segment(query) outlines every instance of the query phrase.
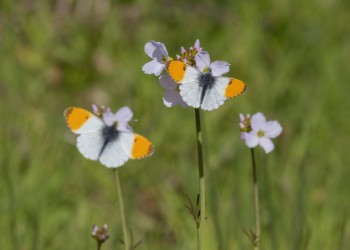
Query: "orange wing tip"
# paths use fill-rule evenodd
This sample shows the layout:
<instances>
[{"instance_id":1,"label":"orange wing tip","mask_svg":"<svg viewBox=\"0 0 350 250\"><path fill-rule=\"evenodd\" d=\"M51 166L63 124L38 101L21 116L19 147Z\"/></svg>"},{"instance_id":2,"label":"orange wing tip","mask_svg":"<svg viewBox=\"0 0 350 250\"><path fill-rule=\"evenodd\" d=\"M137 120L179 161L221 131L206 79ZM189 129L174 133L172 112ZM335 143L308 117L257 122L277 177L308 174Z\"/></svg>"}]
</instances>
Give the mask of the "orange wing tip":
<instances>
[{"instance_id":1,"label":"orange wing tip","mask_svg":"<svg viewBox=\"0 0 350 250\"><path fill-rule=\"evenodd\" d=\"M65 109L64 114L68 126L72 131L76 131L77 130L90 118L92 114L84 109L72 107L68 107L70 108Z\"/></svg>"},{"instance_id":2,"label":"orange wing tip","mask_svg":"<svg viewBox=\"0 0 350 250\"><path fill-rule=\"evenodd\" d=\"M180 61L171 60L173 61L169 61L166 67L167 71L173 80L178 83L182 81L184 77L186 71L187 65L184 63Z\"/></svg>"},{"instance_id":3,"label":"orange wing tip","mask_svg":"<svg viewBox=\"0 0 350 250\"><path fill-rule=\"evenodd\" d=\"M135 134L133 147L132 150L131 155L133 159L139 159L150 156L152 155L154 151L154 147L152 143L146 138L140 135Z\"/></svg>"},{"instance_id":4,"label":"orange wing tip","mask_svg":"<svg viewBox=\"0 0 350 250\"><path fill-rule=\"evenodd\" d=\"M226 88L225 93L225 97L230 98L238 96L246 92L248 87L247 88L247 84L246 84L242 81L241 80L232 78L227 87Z\"/></svg>"}]
</instances>

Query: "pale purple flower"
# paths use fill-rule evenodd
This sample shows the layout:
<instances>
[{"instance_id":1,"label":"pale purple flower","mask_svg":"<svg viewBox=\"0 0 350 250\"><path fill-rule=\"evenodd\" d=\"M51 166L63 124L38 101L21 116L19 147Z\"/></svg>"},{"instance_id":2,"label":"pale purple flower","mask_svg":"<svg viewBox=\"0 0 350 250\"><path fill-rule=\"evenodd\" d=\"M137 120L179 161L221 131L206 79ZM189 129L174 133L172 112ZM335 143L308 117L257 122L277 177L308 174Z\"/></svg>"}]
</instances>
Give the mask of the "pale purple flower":
<instances>
[{"instance_id":1,"label":"pale purple flower","mask_svg":"<svg viewBox=\"0 0 350 250\"><path fill-rule=\"evenodd\" d=\"M242 130L246 129L247 126L250 125L250 118L251 120L250 114L247 114L246 118L243 114L240 113L239 115L240 119L240 124L239 122L240 127Z\"/></svg>"},{"instance_id":2,"label":"pale purple flower","mask_svg":"<svg viewBox=\"0 0 350 250\"><path fill-rule=\"evenodd\" d=\"M111 112L110 108L106 108L103 114L103 119L107 126L111 126L116 123L118 131L133 132L131 126L127 123L132 119L133 115L133 114L130 108L126 106L121 108L114 114Z\"/></svg>"},{"instance_id":3,"label":"pale purple flower","mask_svg":"<svg viewBox=\"0 0 350 250\"><path fill-rule=\"evenodd\" d=\"M197 50L197 53L199 53L203 50L202 49L200 46L200 41L198 38L195 42L195 44L193 48Z\"/></svg>"},{"instance_id":4,"label":"pale purple flower","mask_svg":"<svg viewBox=\"0 0 350 250\"><path fill-rule=\"evenodd\" d=\"M151 41L145 44L145 49L144 47L145 52L149 57L153 59L153 60L145 64L142 68L143 72L147 74L153 74L157 76L161 74L164 69L169 58L168 53L164 44L162 43L151 40Z\"/></svg>"},{"instance_id":5,"label":"pale purple flower","mask_svg":"<svg viewBox=\"0 0 350 250\"><path fill-rule=\"evenodd\" d=\"M241 131L241 139L244 140L245 140L247 132L251 130L250 124L250 120L251 118L250 114L247 114L246 118L243 114L240 114L239 117L240 117L240 121L239 125L241 129L242 133Z\"/></svg>"},{"instance_id":6,"label":"pale purple flower","mask_svg":"<svg viewBox=\"0 0 350 250\"><path fill-rule=\"evenodd\" d=\"M224 61L215 61L211 63L210 62L210 58L209 53L205 51L201 51L201 52L196 54L195 58L196 66L200 71L204 73L210 70L213 76L216 77L223 75L229 72L229 68L230 64Z\"/></svg>"},{"instance_id":7,"label":"pale purple flower","mask_svg":"<svg viewBox=\"0 0 350 250\"><path fill-rule=\"evenodd\" d=\"M94 239L100 243L102 243L108 239L109 237L108 229L108 225L107 224L103 224L105 225L101 228L100 229L97 225L93 225L92 232L91 234Z\"/></svg>"},{"instance_id":8,"label":"pale purple flower","mask_svg":"<svg viewBox=\"0 0 350 250\"><path fill-rule=\"evenodd\" d=\"M242 137L246 144L249 148L253 148L259 145L263 148L266 154L270 152L274 149L274 145L271 138L275 138L280 135L282 131L282 127L278 121L267 121L263 114L259 112L247 120L247 119L240 115L241 122L240 124L242 132ZM249 125L247 122L245 121L249 121ZM243 129L241 125L241 124L243 124ZM247 130L245 131L245 127ZM243 117L243 122L242 120Z\"/></svg>"},{"instance_id":9,"label":"pale purple flower","mask_svg":"<svg viewBox=\"0 0 350 250\"><path fill-rule=\"evenodd\" d=\"M159 78L160 85L165 89L165 91L163 95L163 101L164 105L168 107L172 107L177 105L181 105L182 107L186 107L188 106L183 100L179 92L179 84L178 84L168 75L161 75Z\"/></svg>"},{"instance_id":10,"label":"pale purple flower","mask_svg":"<svg viewBox=\"0 0 350 250\"><path fill-rule=\"evenodd\" d=\"M200 47L200 43L199 39L197 39L194 45L194 47L190 47L190 48L187 52L186 49L183 47L182 46L180 50L181 54L182 55L176 55L177 60L178 60L190 65L194 65L194 58L196 54L202 51L202 48Z\"/></svg>"}]
</instances>

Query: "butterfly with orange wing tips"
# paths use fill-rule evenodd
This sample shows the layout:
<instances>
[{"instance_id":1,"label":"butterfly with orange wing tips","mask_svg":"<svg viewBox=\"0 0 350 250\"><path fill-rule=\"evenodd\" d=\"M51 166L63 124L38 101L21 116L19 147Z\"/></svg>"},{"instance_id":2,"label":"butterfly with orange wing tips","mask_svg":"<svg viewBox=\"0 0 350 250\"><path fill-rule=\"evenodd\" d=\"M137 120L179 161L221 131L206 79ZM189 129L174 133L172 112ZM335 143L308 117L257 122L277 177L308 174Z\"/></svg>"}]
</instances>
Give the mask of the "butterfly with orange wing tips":
<instances>
[{"instance_id":1,"label":"butterfly with orange wing tips","mask_svg":"<svg viewBox=\"0 0 350 250\"><path fill-rule=\"evenodd\" d=\"M216 61L210 64L210 58L208 52L202 51L195 56L195 60L197 68L180 61L173 60L169 61L166 67L167 71L174 81L181 85L179 87L181 98L190 106L196 108L200 108L208 111L216 109L224 103L226 99L238 96L244 93L247 89L247 85L242 81L234 78L225 77L221 76L229 71L229 64L222 61Z\"/></svg>"},{"instance_id":2,"label":"butterfly with orange wing tips","mask_svg":"<svg viewBox=\"0 0 350 250\"><path fill-rule=\"evenodd\" d=\"M77 147L81 154L85 157L92 160L98 160L107 167L114 168L121 166L129 159L139 159L151 155L153 152L153 145L148 139L140 135L134 133L128 123L131 119L133 115L132 111L127 107L123 107L114 114L108 109L104 109L101 114L102 118L84 109L76 107L70 107L65 110L64 114L68 126L72 132L78 134L77 143Z\"/></svg>"}]
</instances>

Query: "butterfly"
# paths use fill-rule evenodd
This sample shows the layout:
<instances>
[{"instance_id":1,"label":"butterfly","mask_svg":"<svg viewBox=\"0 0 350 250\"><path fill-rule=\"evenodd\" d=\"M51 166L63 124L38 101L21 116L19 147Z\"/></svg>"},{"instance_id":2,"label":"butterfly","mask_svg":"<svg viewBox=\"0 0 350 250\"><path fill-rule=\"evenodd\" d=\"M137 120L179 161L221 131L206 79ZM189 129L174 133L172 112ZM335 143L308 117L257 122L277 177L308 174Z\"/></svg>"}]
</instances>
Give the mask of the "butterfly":
<instances>
[{"instance_id":1,"label":"butterfly","mask_svg":"<svg viewBox=\"0 0 350 250\"><path fill-rule=\"evenodd\" d=\"M107 167L114 168L121 166L129 159L139 159L151 155L153 152L153 145L148 139L138 134L134 134L128 123L131 119L133 114L127 106L120 109L114 114L108 109L104 109L98 116L82 108L74 107L70 107L63 112L68 126L72 132L79 135L77 138L77 147L81 154L85 157L92 160L98 160Z\"/></svg>"},{"instance_id":2,"label":"butterfly","mask_svg":"<svg viewBox=\"0 0 350 250\"><path fill-rule=\"evenodd\" d=\"M226 99L234 97L244 93L247 89L247 85L243 81L233 78L220 76L228 71L229 64L221 61L216 61L211 64L210 63L209 53L203 51L197 54L195 58L197 68L184 63L184 62L173 60L169 61L166 68L168 73L174 81L181 85L179 87L180 94L183 99L188 105L192 107L210 111L211 110L216 109L223 104Z\"/></svg>"}]
</instances>

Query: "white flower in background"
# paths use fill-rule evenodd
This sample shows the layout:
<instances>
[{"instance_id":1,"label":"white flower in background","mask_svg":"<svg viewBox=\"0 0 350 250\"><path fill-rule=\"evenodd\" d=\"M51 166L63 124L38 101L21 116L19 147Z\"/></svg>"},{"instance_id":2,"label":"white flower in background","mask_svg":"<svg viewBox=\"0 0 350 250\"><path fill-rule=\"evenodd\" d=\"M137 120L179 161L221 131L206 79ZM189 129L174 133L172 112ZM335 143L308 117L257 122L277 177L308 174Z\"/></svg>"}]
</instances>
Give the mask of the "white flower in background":
<instances>
[{"instance_id":1,"label":"white flower in background","mask_svg":"<svg viewBox=\"0 0 350 250\"><path fill-rule=\"evenodd\" d=\"M271 139L276 137L280 135L282 131L282 127L278 121L267 121L264 115L260 112L250 117L248 114L246 118L241 114L240 117L240 125L242 133L241 137L249 148L253 148L259 145L263 148L266 154L271 152L274 148L274 145Z\"/></svg>"}]
</instances>

